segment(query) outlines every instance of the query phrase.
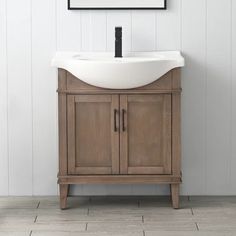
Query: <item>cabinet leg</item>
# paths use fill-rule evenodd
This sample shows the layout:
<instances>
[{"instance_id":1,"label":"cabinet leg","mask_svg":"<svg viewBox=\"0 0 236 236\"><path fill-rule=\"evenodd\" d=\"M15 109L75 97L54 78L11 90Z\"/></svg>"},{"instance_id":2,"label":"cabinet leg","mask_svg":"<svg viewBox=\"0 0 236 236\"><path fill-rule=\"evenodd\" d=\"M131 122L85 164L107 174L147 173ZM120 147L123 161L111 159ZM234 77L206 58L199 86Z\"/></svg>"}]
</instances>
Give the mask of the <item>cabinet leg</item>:
<instances>
[{"instance_id":1,"label":"cabinet leg","mask_svg":"<svg viewBox=\"0 0 236 236\"><path fill-rule=\"evenodd\" d=\"M174 209L178 209L179 207L179 193L180 185L178 184L171 184L171 193L172 201L172 205Z\"/></svg>"},{"instance_id":2,"label":"cabinet leg","mask_svg":"<svg viewBox=\"0 0 236 236\"><path fill-rule=\"evenodd\" d=\"M60 208L63 209L61 210L66 209L67 205L67 198L69 189L69 185L67 184L60 184L59 189L60 187Z\"/></svg>"}]
</instances>

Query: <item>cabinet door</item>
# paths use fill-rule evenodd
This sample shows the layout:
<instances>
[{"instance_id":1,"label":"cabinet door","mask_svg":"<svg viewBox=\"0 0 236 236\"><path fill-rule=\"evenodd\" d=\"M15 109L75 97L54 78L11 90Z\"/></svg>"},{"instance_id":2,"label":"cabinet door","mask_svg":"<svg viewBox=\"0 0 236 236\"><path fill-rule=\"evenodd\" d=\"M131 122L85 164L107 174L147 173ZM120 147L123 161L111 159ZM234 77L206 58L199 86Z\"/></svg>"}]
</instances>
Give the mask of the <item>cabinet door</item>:
<instances>
[{"instance_id":1,"label":"cabinet door","mask_svg":"<svg viewBox=\"0 0 236 236\"><path fill-rule=\"evenodd\" d=\"M120 122L121 131L120 136L120 170L121 174L171 174L171 95L167 94L161 94L157 95L122 95L120 98L121 117Z\"/></svg>"},{"instance_id":2,"label":"cabinet door","mask_svg":"<svg viewBox=\"0 0 236 236\"><path fill-rule=\"evenodd\" d=\"M118 113L119 105L119 99L118 95L69 95L67 103L68 103L67 113L68 115L67 119L68 125L68 173L71 174L91 175L100 174L119 174L119 168L119 117Z\"/></svg>"}]
</instances>

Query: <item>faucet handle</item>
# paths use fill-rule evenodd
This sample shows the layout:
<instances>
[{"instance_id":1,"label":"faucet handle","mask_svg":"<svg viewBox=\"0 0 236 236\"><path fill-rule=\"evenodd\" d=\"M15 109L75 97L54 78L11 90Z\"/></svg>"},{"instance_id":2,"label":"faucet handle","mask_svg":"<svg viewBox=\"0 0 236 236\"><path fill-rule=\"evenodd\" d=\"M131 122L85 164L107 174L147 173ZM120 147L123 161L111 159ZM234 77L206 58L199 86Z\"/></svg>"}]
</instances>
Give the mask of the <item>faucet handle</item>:
<instances>
[{"instance_id":1,"label":"faucet handle","mask_svg":"<svg viewBox=\"0 0 236 236\"><path fill-rule=\"evenodd\" d=\"M121 38L122 36L122 27L121 26L117 26L116 28L115 26L115 37Z\"/></svg>"}]
</instances>

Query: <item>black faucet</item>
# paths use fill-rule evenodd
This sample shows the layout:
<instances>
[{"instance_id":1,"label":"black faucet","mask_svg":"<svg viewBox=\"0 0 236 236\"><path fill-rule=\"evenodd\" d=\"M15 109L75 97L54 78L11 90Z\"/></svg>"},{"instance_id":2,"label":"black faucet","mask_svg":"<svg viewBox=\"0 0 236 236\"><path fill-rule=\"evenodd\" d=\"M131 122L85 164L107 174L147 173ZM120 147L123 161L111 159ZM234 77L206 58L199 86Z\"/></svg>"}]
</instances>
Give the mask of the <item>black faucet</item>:
<instances>
[{"instance_id":1,"label":"black faucet","mask_svg":"<svg viewBox=\"0 0 236 236\"><path fill-rule=\"evenodd\" d=\"M115 57L122 57L122 27L115 27Z\"/></svg>"}]
</instances>

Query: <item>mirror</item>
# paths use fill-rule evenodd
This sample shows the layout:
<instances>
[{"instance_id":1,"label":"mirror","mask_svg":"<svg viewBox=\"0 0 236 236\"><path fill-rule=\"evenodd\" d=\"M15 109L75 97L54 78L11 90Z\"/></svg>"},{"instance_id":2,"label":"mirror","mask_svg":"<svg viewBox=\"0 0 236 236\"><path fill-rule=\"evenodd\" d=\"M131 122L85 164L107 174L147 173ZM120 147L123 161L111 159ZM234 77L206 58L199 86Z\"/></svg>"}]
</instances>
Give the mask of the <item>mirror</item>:
<instances>
[{"instance_id":1,"label":"mirror","mask_svg":"<svg viewBox=\"0 0 236 236\"><path fill-rule=\"evenodd\" d=\"M68 0L68 9L71 10L77 10L96 9L159 9L163 10L166 9L166 0Z\"/></svg>"}]
</instances>

